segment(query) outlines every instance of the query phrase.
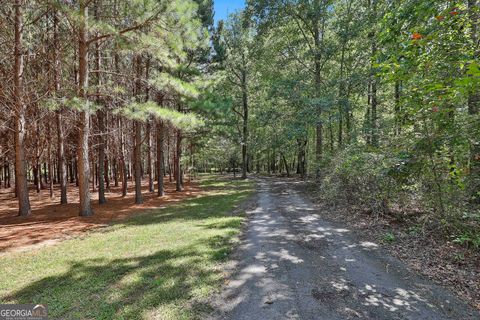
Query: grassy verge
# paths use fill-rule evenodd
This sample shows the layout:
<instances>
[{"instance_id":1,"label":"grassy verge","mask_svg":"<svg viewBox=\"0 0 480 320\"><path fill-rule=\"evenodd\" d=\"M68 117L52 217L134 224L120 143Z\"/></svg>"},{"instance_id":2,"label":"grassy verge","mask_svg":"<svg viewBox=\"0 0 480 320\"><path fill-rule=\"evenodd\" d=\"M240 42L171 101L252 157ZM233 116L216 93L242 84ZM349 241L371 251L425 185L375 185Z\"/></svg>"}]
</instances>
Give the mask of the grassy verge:
<instances>
[{"instance_id":1,"label":"grassy verge","mask_svg":"<svg viewBox=\"0 0 480 320\"><path fill-rule=\"evenodd\" d=\"M220 284L222 277L220 262L226 259L241 225L242 217L226 216L241 200L249 196L253 189L252 182L203 178L202 184L206 191L204 195L165 208L146 212L99 231L93 232L84 237L65 241L57 245L28 252L7 254L0 257L0 303L40 303L48 305L50 318L83 319L191 319L208 311L208 306L202 303Z\"/></svg>"}]
</instances>

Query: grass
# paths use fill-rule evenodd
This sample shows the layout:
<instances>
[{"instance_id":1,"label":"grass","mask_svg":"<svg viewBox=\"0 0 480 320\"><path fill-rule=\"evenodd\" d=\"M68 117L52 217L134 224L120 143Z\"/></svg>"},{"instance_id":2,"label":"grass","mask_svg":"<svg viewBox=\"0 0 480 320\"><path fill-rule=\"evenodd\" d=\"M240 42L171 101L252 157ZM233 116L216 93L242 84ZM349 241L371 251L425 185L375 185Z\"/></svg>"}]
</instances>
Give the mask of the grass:
<instances>
[{"instance_id":1,"label":"grass","mask_svg":"<svg viewBox=\"0 0 480 320\"><path fill-rule=\"evenodd\" d=\"M202 185L208 191L204 195L161 209L149 211L80 238L64 241L57 245L26 252L4 254L0 260L0 303L38 303L47 304L50 318L75 319L186 319L199 318L210 310L206 299L220 286L222 279L221 264L227 257L233 246L243 218L225 215L253 191L253 183L248 181L220 180L210 177L202 179Z\"/></svg>"}]
</instances>

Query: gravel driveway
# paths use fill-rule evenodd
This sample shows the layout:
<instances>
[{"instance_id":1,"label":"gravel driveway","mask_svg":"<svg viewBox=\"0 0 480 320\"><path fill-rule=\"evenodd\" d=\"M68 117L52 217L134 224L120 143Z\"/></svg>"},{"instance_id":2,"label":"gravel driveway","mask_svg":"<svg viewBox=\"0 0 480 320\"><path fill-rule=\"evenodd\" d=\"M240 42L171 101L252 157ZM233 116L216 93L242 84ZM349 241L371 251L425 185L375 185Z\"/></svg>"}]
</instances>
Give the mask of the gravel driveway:
<instances>
[{"instance_id":1,"label":"gravel driveway","mask_svg":"<svg viewBox=\"0 0 480 320\"><path fill-rule=\"evenodd\" d=\"M407 270L404 264L397 259L390 256L375 243L358 240L353 231L326 221L316 214L314 205L295 189L295 183L273 178L258 179L258 201L255 209L250 212L250 219L237 255L238 263L222 293L214 301L216 319L348 319L480 319L479 313L444 289L422 277Z\"/></svg>"}]
</instances>

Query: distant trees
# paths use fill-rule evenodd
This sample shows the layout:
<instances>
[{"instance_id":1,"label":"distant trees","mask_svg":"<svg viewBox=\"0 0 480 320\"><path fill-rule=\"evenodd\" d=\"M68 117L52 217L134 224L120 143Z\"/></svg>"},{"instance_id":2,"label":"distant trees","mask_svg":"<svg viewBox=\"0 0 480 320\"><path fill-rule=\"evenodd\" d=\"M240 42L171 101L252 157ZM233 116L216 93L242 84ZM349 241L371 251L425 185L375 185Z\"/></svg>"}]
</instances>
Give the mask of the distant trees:
<instances>
[{"instance_id":1,"label":"distant trees","mask_svg":"<svg viewBox=\"0 0 480 320\"><path fill-rule=\"evenodd\" d=\"M232 104L231 109L240 120L240 126L238 130L241 137L242 169L242 179L247 178L248 164L248 157L247 150L249 142L249 103L251 80L250 78L254 76L252 66L255 56L254 30L250 26L251 22L246 15L240 14L236 15L232 15L228 23L222 26L218 31L218 37L216 40L216 47L219 60L221 67L225 72L225 78L229 86L233 88L238 93L235 98L235 102Z\"/></svg>"},{"instance_id":2,"label":"distant trees","mask_svg":"<svg viewBox=\"0 0 480 320\"><path fill-rule=\"evenodd\" d=\"M249 2L245 11L232 15L217 33L229 40L228 34L239 35L249 26L249 43L236 47L221 46L221 36L214 46L223 66L239 66L238 61L247 48L255 47L255 56L249 65L249 134L247 156L250 170L290 174L293 170L305 177L307 173L316 177L323 190L336 190L336 196L362 200L363 204L387 212L392 206L413 205L435 213L447 222L470 210L469 204L480 200L479 159L480 120L478 104L479 72L478 1L465 1L454 4L448 1L419 1L299 0L291 1L259 0ZM231 82L240 80L233 71L225 68L226 76L218 81L217 92L224 102L235 108L241 106L241 87ZM242 117L234 109L222 117ZM222 125L231 126L234 122L228 121ZM237 23L241 16L245 23Z\"/></svg>"},{"instance_id":3,"label":"distant trees","mask_svg":"<svg viewBox=\"0 0 480 320\"><path fill-rule=\"evenodd\" d=\"M247 8L214 27L212 1L175 0L163 3L153 0L124 2L116 0L40 1L0 0L0 42L7 45L0 46L0 107L0 178L5 186L15 184L21 215L29 215L28 185L33 182L37 189L59 183L61 204L67 202L67 182L74 183L80 189L80 214L92 215L90 195L98 186L99 202L105 203L110 184L121 185L122 194L127 195L128 180L135 180L137 204L142 202L141 181L147 177L149 193L153 191L157 180L157 195L163 196L163 174L176 181L176 190L182 190L183 174L199 164L207 171L209 166L219 171L235 171L240 163L243 179L252 171L316 177L323 190L337 190L339 195L385 211L391 206L409 202L448 221L471 204L480 201L479 39L478 32L479 6L477 0L467 0L454 5L448 1L274 0L249 1Z\"/></svg>"}]
</instances>

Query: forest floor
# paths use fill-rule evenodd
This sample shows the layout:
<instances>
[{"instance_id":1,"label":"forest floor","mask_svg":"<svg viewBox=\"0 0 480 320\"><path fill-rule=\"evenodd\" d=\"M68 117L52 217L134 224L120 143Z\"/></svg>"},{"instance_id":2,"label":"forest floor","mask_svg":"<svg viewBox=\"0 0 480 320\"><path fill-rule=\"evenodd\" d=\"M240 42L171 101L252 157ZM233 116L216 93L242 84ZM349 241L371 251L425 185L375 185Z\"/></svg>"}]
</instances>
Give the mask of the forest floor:
<instances>
[{"instance_id":1,"label":"forest floor","mask_svg":"<svg viewBox=\"0 0 480 320\"><path fill-rule=\"evenodd\" d=\"M411 270L402 262L388 253L378 242L366 240L354 229L342 222L336 222L327 218L319 206L310 201L304 192L305 187L303 182L281 178L259 178L259 190L257 203L253 210L248 211L249 222L242 237L242 241L234 255L234 262L230 265L228 281L221 293L212 299L215 311L212 317L218 319L343 319L355 318L376 319L478 319L479 312L443 287Z\"/></svg>"},{"instance_id":2,"label":"forest floor","mask_svg":"<svg viewBox=\"0 0 480 320\"><path fill-rule=\"evenodd\" d=\"M253 193L253 182L209 177L190 187L191 197L152 209L139 208L142 212L111 223L108 227L92 230L79 236L47 246L31 247L27 250L2 253L0 260L0 303L41 303L47 305L50 318L59 319L187 319L195 318L212 311L206 302L213 292L220 287L224 279L223 266L235 243L244 219L241 215L230 214L238 211L241 203ZM147 201L146 207L154 207L153 202ZM69 223L83 223L80 219Z\"/></svg>"},{"instance_id":3,"label":"forest floor","mask_svg":"<svg viewBox=\"0 0 480 320\"><path fill-rule=\"evenodd\" d=\"M44 189L38 194L32 186L30 190L30 200L32 208L32 214L28 217L18 217L18 201L13 195L12 189L0 189L0 252L29 250L34 247L52 244L62 240L80 235L91 229L108 226L111 222L125 218L148 209L157 208L189 198L198 196L203 192L196 183L186 182L184 192L175 192L175 184L164 179L166 195L161 198L157 197L156 192L150 193L145 181L143 187L144 203L140 205L134 205L134 184L129 181L128 195L122 198L121 187L110 187L106 192L107 203L103 205L98 205L98 192L92 192L92 200L94 216L90 217L78 217L79 208L78 189L73 183L68 186L68 204L60 205L59 188L55 186L53 199L49 197L49 189Z\"/></svg>"},{"instance_id":4,"label":"forest floor","mask_svg":"<svg viewBox=\"0 0 480 320\"><path fill-rule=\"evenodd\" d=\"M332 222L339 223L353 230L365 240L378 243L392 255L404 262L410 270L421 274L454 292L465 301L480 311L480 250L456 243L453 238L448 238L445 234L434 229L430 230L422 227L422 219L426 217L417 212L413 213L405 212L393 212L389 214L377 215L346 203L324 203L318 195L318 186L311 182L299 184L299 189L313 201L322 217Z\"/></svg>"}]
</instances>

